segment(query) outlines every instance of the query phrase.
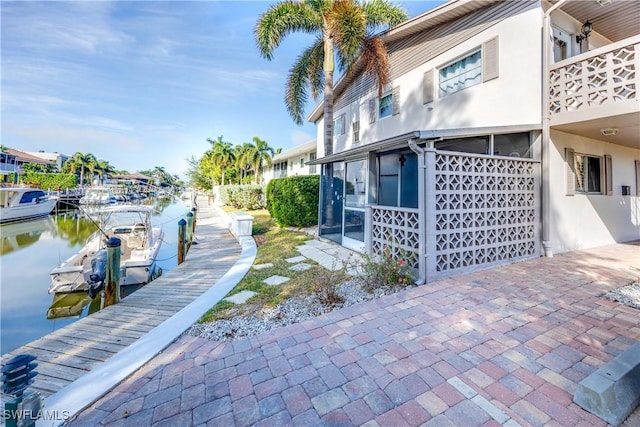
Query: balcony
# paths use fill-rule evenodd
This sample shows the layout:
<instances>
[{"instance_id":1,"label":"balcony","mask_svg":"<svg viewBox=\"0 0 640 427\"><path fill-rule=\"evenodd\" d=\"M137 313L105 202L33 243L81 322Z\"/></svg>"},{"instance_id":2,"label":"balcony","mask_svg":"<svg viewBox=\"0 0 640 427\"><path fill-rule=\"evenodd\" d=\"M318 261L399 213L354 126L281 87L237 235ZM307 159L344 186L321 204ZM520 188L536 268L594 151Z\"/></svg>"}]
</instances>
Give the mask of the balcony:
<instances>
[{"instance_id":1,"label":"balcony","mask_svg":"<svg viewBox=\"0 0 640 427\"><path fill-rule=\"evenodd\" d=\"M637 133L640 120L640 36L637 35L612 44L567 59L550 66L549 75L549 108L550 124L552 128L597 139L601 136L600 130L609 127L619 129L618 143L623 145L638 146Z\"/></svg>"}]
</instances>

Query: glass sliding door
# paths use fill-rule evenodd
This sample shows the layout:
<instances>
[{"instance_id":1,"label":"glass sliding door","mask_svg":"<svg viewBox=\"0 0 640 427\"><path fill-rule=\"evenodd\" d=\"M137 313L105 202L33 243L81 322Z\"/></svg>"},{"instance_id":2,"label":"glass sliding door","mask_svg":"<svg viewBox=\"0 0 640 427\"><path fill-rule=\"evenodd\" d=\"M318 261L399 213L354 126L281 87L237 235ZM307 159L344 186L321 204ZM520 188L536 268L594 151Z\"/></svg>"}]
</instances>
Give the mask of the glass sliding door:
<instances>
[{"instance_id":1,"label":"glass sliding door","mask_svg":"<svg viewBox=\"0 0 640 427\"><path fill-rule=\"evenodd\" d=\"M343 246L359 251L364 251L365 247L365 206L367 199L367 178L368 172L366 159L346 163L346 170L344 184L344 220L342 238L342 242Z\"/></svg>"},{"instance_id":2,"label":"glass sliding door","mask_svg":"<svg viewBox=\"0 0 640 427\"><path fill-rule=\"evenodd\" d=\"M320 207L320 220L319 235L323 237L341 244L342 242L342 223L343 205L344 183L344 165L341 161L322 165Z\"/></svg>"}]
</instances>

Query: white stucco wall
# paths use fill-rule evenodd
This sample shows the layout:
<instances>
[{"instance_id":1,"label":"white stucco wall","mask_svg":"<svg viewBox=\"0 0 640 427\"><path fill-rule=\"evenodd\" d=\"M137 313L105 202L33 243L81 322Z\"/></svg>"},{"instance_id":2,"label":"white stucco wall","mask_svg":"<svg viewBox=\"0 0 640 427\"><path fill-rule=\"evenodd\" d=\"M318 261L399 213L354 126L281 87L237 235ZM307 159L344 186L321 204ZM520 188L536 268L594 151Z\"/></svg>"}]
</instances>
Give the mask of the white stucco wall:
<instances>
[{"instance_id":1,"label":"white stucco wall","mask_svg":"<svg viewBox=\"0 0 640 427\"><path fill-rule=\"evenodd\" d=\"M388 88L400 86L400 114L369 122L368 99L377 96L377 91L367 94L355 102L334 112L334 118L346 114L346 134L335 137L334 152L342 151L353 147L352 122L360 118L360 144L368 144L415 130L446 129L534 124L541 122L541 39L542 13L540 9L532 6L529 10L504 20L439 56L389 83ZM473 51L495 36L499 36L499 77L483 83L440 98L438 94L438 68ZM423 105L423 73L434 68L435 100ZM317 122L318 157L323 156L323 119Z\"/></svg>"},{"instance_id":2,"label":"white stucco wall","mask_svg":"<svg viewBox=\"0 0 640 427\"><path fill-rule=\"evenodd\" d=\"M552 184L550 195L551 216L550 229L553 252L558 253L573 250L584 249L613 243L640 239L640 197L636 196L635 160L640 160L640 150L556 131L551 131L551 141L550 180ZM572 148L577 153L599 156L611 155L612 161L613 195L589 195L577 193L573 196L566 196L566 179L565 148ZM622 196L622 185L630 185L632 196Z\"/></svg>"}]
</instances>

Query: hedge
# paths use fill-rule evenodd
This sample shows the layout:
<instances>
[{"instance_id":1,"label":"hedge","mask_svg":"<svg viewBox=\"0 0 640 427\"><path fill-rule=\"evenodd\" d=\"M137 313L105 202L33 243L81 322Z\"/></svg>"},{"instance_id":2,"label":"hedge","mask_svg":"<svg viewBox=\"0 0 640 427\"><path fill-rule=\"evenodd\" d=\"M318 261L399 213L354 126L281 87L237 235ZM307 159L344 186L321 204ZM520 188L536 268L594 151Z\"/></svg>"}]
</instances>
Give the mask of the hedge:
<instances>
[{"instance_id":1,"label":"hedge","mask_svg":"<svg viewBox=\"0 0 640 427\"><path fill-rule=\"evenodd\" d=\"M55 173L40 173L31 171L27 171L22 175L20 179L22 183L37 186L44 190L56 190L59 188L63 189L74 188L77 186L77 178L75 174Z\"/></svg>"},{"instance_id":2,"label":"hedge","mask_svg":"<svg viewBox=\"0 0 640 427\"><path fill-rule=\"evenodd\" d=\"M320 177L317 175L309 176L297 176L274 179L269 182L266 192L267 204L267 208L270 214L280 226L307 227L317 224L318 216L318 205Z\"/></svg>"},{"instance_id":3,"label":"hedge","mask_svg":"<svg viewBox=\"0 0 640 427\"><path fill-rule=\"evenodd\" d=\"M244 209L253 210L260 209L265 207L265 200L263 188L257 185L228 185L220 187L220 198L223 204L229 206L239 209Z\"/></svg>"}]
</instances>

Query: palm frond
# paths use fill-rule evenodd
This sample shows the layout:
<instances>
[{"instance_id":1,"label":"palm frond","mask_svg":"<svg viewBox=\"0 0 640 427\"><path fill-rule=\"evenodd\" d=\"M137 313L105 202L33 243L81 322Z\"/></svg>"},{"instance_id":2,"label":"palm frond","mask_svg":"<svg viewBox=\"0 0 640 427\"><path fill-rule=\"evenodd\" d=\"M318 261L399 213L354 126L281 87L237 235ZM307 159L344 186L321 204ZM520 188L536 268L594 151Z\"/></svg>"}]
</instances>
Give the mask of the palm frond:
<instances>
[{"instance_id":1,"label":"palm frond","mask_svg":"<svg viewBox=\"0 0 640 427\"><path fill-rule=\"evenodd\" d=\"M315 99L322 89L323 83L323 71L322 66L324 54L322 40L318 39L312 46L307 49L299 56L289 72L286 88L285 99L285 103L287 110L296 123L300 125L303 123L304 106L308 100L308 90L310 89Z\"/></svg>"},{"instance_id":2,"label":"palm frond","mask_svg":"<svg viewBox=\"0 0 640 427\"><path fill-rule=\"evenodd\" d=\"M363 1L362 6L366 14L367 20L367 28L371 34L372 34L382 29L385 29L399 24L407 20L408 16L405 10L401 7L392 3L387 0L371 0L369 1Z\"/></svg>"},{"instance_id":3,"label":"palm frond","mask_svg":"<svg viewBox=\"0 0 640 427\"><path fill-rule=\"evenodd\" d=\"M361 48L366 29L367 19L364 9L358 3L353 0L339 0L334 3L334 6L327 17L327 28L336 48L340 67L343 68L355 62Z\"/></svg>"},{"instance_id":4,"label":"palm frond","mask_svg":"<svg viewBox=\"0 0 640 427\"><path fill-rule=\"evenodd\" d=\"M304 2L291 0L286 0L272 6L263 14L259 18L254 31L255 38L261 55L270 61L273 57L273 52L287 35L294 32L301 32L312 33L321 31L322 25L321 17L308 5Z\"/></svg>"},{"instance_id":5,"label":"palm frond","mask_svg":"<svg viewBox=\"0 0 640 427\"><path fill-rule=\"evenodd\" d=\"M387 50L381 38L377 36L373 36L371 37L366 37L363 42L361 55L360 57L361 63L365 70L365 72L373 76L378 88L379 97L381 96L384 85L389 81L389 60Z\"/></svg>"}]
</instances>

